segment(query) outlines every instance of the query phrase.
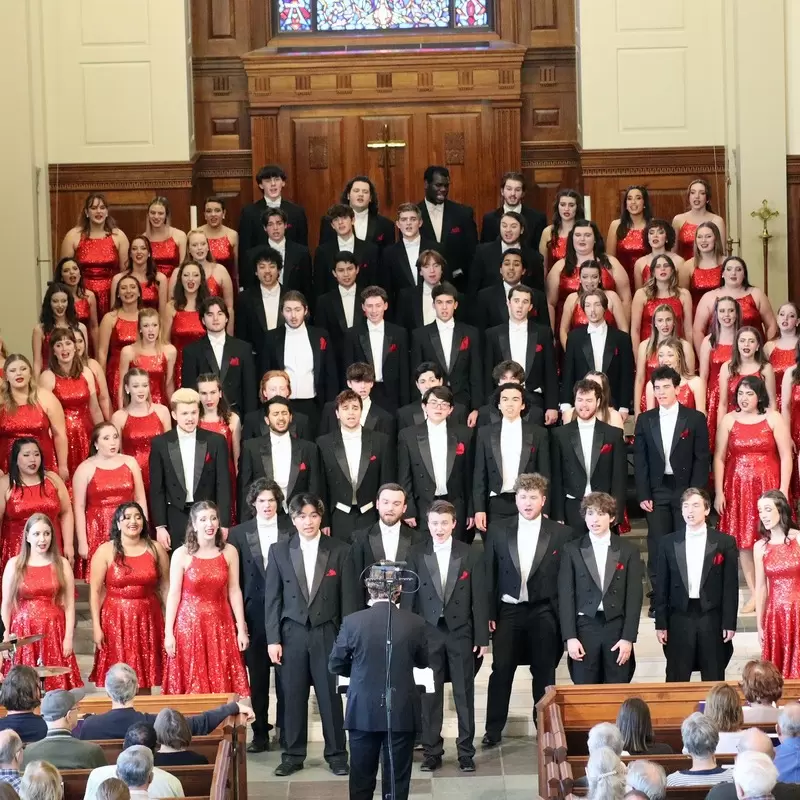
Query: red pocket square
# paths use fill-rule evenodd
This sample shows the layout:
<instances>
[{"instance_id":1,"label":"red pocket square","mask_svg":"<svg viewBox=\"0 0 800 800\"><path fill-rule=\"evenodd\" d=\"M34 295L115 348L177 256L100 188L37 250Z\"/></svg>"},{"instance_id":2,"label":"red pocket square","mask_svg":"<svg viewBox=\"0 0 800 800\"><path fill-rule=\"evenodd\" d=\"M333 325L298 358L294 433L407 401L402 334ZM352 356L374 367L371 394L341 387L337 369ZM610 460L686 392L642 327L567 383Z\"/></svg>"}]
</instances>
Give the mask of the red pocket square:
<instances>
[{"instance_id":1,"label":"red pocket square","mask_svg":"<svg viewBox=\"0 0 800 800\"><path fill-rule=\"evenodd\" d=\"M606 443L601 446L600 452L601 456L603 454L610 453L612 450L612 446L610 443Z\"/></svg>"},{"instance_id":2,"label":"red pocket square","mask_svg":"<svg viewBox=\"0 0 800 800\"><path fill-rule=\"evenodd\" d=\"M713 564L716 565L721 565L724 561L724 556L720 553L716 553L713 559Z\"/></svg>"},{"instance_id":3,"label":"red pocket square","mask_svg":"<svg viewBox=\"0 0 800 800\"><path fill-rule=\"evenodd\" d=\"M371 454L369 461L372 462L376 461L377 460L377 456L373 454L372 456Z\"/></svg>"},{"instance_id":4,"label":"red pocket square","mask_svg":"<svg viewBox=\"0 0 800 800\"><path fill-rule=\"evenodd\" d=\"M465 580L469 578L469 572L465 569L461 574L459 580Z\"/></svg>"},{"instance_id":5,"label":"red pocket square","mask_svg":"<svg viewBox=\"0 0 800 800\"><path fill-rule=\"evenodd\" d=\"M619 350L620 349L616 348L614 350L614 356L618 356L619 354Z\"/></svg>"},{"instance_id":6,"label":"red pocket square","mask_svg":"<svg viewBox=\"0 0 800 800\"><path fill-rule=\"evenodd\" d=\"M230 367L231 366L239 366L240 364L240 359L237 357L232 357L229 362Z\"/></svg>"},{"instance_id":7,"label":"red pocket square","mask_svg":"<svg viewBox=\"0 0 800 800\"><path fill-rule=\"evenodd\" d=\"M541 344L537 344L535 350L535 352L542 352L543 350L543 345Z\"/></svg>"},{"instance_id":8,"label":"red pocket square","mask_svg":"<svg viewBox=\"0 0 800 800\"><path fill-rule=\"evenodd\" d=\"M460 344L460 351L465 351L469 348L470 342L470 341L469 337L463 337Z\"/></svg>"},{"instance_id":9,"label":"red pocket square","mask_svg":"<svg viewBox=\"0 0 800 800\"><path fill-rule=\"evenodd\" d=\"M305 471L307 468L305 462L301 462L299 466L299 471Z\"/></svg>"},{"instance_id":10,"label":"red pocket square","mask_svg":"<svg viewBox=\"0 0 800 800\"><path fill-rule=\"evenodd\" d=\"M625 570L624 569L624 565L620 562L618 562L616 566L616 570L619 571Z\"/></svg>"},{"instance_id":11,"label":"red pocket square","mask_svg":"<svg viewBox=\"0 0 800 800\"><path fill-rule=\"evenodd\" d=\"M389 352L396 352L397 350L398 349L396 344L394 343L392 343L389 348Z\"/></svg>"},{"instance_id":12,"label":"red pocket square","mask_svg":"<svg viewBox=\"0 0 800 800\"><path fill-rule=\"evenodd\" d=\"M212 459L212 457L210 453L206 453L205 459L205 463L211 463Z\"/></svg>"},{"instance_id":13,"label":"red pocket square","mask_svg":"<svg viewBox=\"0 0 800 800\"><path fill-rule=\"evenodd\" d=\"M451 227L450 233L453 234L460 234L461 232L461 228L457 226L452 228Z\"/></svg>"},{"instance_id":14,"label":"red pocket square","mask_svg":"<svg viewBox=\"0 0 800 800\"><path fill-rule=\"evenodd\" d=\"M378 235L377 240L379 242L384 240L384 234L382 233Z\"/></svg>"},{"instance_id":15,"label":"red pocket square","mask_svg":"<svg viewBox=\"0 0 800 800\"><path fill-rule=\"evenodd\" d=\"M338 575L337 574L336 570L331 568L326 573L326 577L335 577Z\"/></svg>"},{"instance_id":16,"label":"red pocket square","mask_svg":"<svg viewBox=\"0 0 800 800\"><path fill-rule=\"evenodd\" d=\"M458 456L463 455L465 452L465 446L462 442L458 442L456 447L455 454Z\"/></svg>"},{"instance_id":17,"label":"red pocket square","mask_svg":"<svg viewBox=\"0 0 800 800\"><path fill-rule=\"evenodd\" d=\"M530 451L532 453L534 453L536 450L536 446L531 446Z\"/></svg>"},{"instance_id":18,"label":"red pocket square","mask_svg":"<svg viewBox=\"0 0 800 800\"><path fill-rule=\"evenodd\" d=\"M327 348L327 342L325 338L324 337L320 337L319 342L320 350L324 352Z\"/></svg>"},{"instance_id":19,"label":"red pocket square","mask_svg":"<svg viewBox=\"0 0 800 800\"><path fill-rule=\"evenodd\" d=\"M557 555L558 550L554 550L552 553L553 556Z\"/></svg>"},{"instance_id":20,"label":"red pocket square","mask_svg":"<svg viewBox=\"0 0 800 800\"><path fill-rule=\"evenodd\" d=\"M685 429L680 433L680 437L681 439L685 439L689 438L690 433L688 428L686 429Z\"/></svg>"},{"instance_id":21,"label":"red pocket square","mask_svg":"<svg viewBox=\"0 0 800 800\"><path fill-rule=\"evenodd\" d=\"M292 227L292 223L288 222L287 221L286 226L287 229Z\"/></svg>"}]
</instances>

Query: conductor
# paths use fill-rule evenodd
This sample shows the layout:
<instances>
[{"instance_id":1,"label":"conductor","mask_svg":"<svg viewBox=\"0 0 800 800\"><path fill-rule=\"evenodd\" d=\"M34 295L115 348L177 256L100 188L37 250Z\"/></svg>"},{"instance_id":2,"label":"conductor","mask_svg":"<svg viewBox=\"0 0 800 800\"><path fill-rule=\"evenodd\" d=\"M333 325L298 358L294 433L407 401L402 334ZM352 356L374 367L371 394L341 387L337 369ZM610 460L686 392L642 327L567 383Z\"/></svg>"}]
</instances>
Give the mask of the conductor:
<instances>
[{"instance_id":1,"label":"conductor","mask_svg":"<svg viewBox=\"0 0 800 800\"><path fill-rule=\"evenodd\" d=\"M415 733L420 727L420 700L412 669L429 666L424 621L419 615L394 607L401 592L400 582L395 580L395 564L383 561L372 566L366 580L370 608L348 615L343 621L329 658L329 672L350 678L347 695L348 699L344 728L349 731L350 759L349 795L352 800L371 800L375 788L379 757L382 753L382 797L394 800L407 800L409 790ZM387 623L391 612L391 667L387 677ZM390 713L387 713L387 692L390 699ZM394 792L392 792L392 772L394 776Z\"/></svg>"}]
</instances>

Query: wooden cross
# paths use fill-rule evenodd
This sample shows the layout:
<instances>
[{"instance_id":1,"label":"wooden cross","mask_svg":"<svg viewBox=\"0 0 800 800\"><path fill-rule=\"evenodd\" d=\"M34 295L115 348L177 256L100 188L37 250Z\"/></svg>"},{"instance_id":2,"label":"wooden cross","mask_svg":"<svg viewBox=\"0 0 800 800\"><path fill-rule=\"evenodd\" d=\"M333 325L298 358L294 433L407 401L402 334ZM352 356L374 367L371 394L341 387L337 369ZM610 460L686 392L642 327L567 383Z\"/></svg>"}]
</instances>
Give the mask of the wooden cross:
<instances>
[{"instance_id":1,"label":"wooden cross","mask_svg":"<svg viewBox=\"0 0 800 800\"><path fill-rule=\"evenodd\" d=\"M382 165L384 173L384 197L386 205L392 205L391 165L390 160L390 150L395 149L402 149L406 147L407 143L401 140L390 140L389 125L384 123L382 130L382 138L377 140L367 142L367 148L373 150L383 150L383 160Z\"/></svg>"}]
</instances>

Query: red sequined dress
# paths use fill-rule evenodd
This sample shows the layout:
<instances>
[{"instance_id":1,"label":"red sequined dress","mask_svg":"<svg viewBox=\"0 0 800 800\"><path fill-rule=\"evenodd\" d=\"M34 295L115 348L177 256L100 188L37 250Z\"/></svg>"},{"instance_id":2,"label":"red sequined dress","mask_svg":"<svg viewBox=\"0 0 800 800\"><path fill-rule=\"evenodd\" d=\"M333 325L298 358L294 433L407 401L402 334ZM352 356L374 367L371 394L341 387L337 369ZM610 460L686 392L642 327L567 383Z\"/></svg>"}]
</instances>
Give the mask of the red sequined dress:
<instances>
[{"instance_id":1,"label":"red sequined dress","mask_svg":"<svg viewBox=\"0 0 800 800\"><path fill-rule=\"evenodd\" d=\"M220 434L225 437L227 443L229 458L229 465L230 483L231 487L235 487L237 478L234 464L232 431L229 425L222 420L216 421L212 421L205 419L200 419L199 426L203 429ZM231 504L231 525L236 525L236 492L231 492L230 500Z\"/></svg>"},{"instance_id":2,"label":"red sequined dress","mask_svg":"<svg viewBox=\"0 0 800 800\"><path fill-rule=\"evenodd\" d=\"M775 664L786 679L800 679L800 543L794 538L787 544L767 544L764 556L763 563L768 585L768 591L763 620L763 637L762 658Z\"/></svg>"},{"instance_id":3,"label":"red sequined dress","mask_svg":"<svg viewBox=\"0 0 800 800\"><path fill-rule=\"evenodd\" d=\"M794 384L791 388L790 417L790 429L791 437L797 451L800 452L800 384ZM800 497L800 474L798 474L798 467L797 458L793 458L793 469L791 487L792 500L797 501Z\"/></svg>"},{"instance_id":4,"label":"red sequined dress","mask_svg":"<svg viewBox=\"0 0 800 800\"><path fill-rule=\"evenodd\" d=\"M688 222L684 222L678 232L677 239L677 252L686 262L694 257L694 249L696 232L698 225Z\"/></svg>"},{"instance_id":5,"label":"red sequined dress","mask_svg":"<svg viewBox=\"0 0 800 800\"><path fill-rule=\"evenodd\" d=\"M163 662L164 619L159 593L158 564L149 550L137 556L125 556L123 564L118 555L107 568L104 586L106 592L101 611L101 626L104 637L104 645L95 652L93 669L88 679L99 686L103 686L107 670L116 663L126 663L136 671L140 688L150 688L162 684Z\"/></svg>"},{"instance_id":6,"label":"red sequined dress","mask_svg":"<svg viewBox=\"0 0 800 800\"><path fill-rule=\"evenodd\" d=\"M142 298L142 307L151 308L158 311L159 309L159 289L157 281L154 280L147 283L140 283Z\"/></svg>"},{"instance_id":7,"label":"red sequined dress","mask_svg":"<svg viewBox=\"0 0 800 800\"><path fill-rule=\"evenodd\" d=\"M109 340L106 372L106 376L111 399L112 408L118 408L118 394L121 378L119 371L121 350L127 345L131 345L136 341L138 334L138 320L127 320L118 316L114 324Z\"/></svg>"},{"instance_id":8,"label":"red sequined dress","mask_svg":"<svg viewBox=\"0 0 800 800\"><path fill-rule=\"evenodd\" d=\"M110 305L110 290L113 277L119 272L119 255L113 235L109 234L101 239L88 238L82 235L75 253L75 258L80 268L84 287L94 292L97 304L98 321L108 312Z\"/></svg>"},{"instance_id":9,"label":"red sequined dress","mask_svg":"<svg viewBox=\"0 0 800 800\"><path fill-rule=\"evenodd\" d=\"M551 238L547 245L548 257L547 269L551 268L558 261L566 257L567 245L567 237L554 236L551 232Z\"/></svg>"},{"instance_id":10,"label":"red sequined dress","mask_svg":"<svg viewBox=\"0 0 800 800\"><path fill-rule=\"evenodd\" d=\"M752 295L748 293L739 298L735 298L737 303L740 307L742 316L741 327L751 326L755 328L760 332L763 340L764 332L762 318L758 307Z\"/></svg>"},{"instance_id":11,"label":"red sequined dress","mask_svg":"<svg viewBox=\"0 0 800 800\"><path fill-rule=\"evenodd\" d=\"M174 626L176 656L166 658L162 694L192 694L236 692L243 696L250 696L250 690L241 654L238 649L235 622L228 598L228 563L222 553L211 559L192 558L184 573L182 589Z\"/></svg>"},{"instance_id":12,"label":"red sequined dress","mask_svg":"<svg viewBox=\"0 0 800 800\"><path fill-rule=\"evenodd\" d=\"M111 524L115 510L122 502L135 502L135 491L133 473L125 463L117 467L109 469L96 468L86 490L85 510L86 522L86 533L88 544L88 559L76 558L76 577L89 579L89 566L96 550L103 543L109 540Z\"/></svg>"},{"instance_id":13,"label":"red sequined dress","mask_svg":"<svg viewBox=\"0 0 800 800\"><path fill-rule=\"evenodd\" d=\"M222 297L222 290L220 285L215 278L212 276L207 278L206 283L208 291L210 296Z\"/></svg>"},{"instance_id":14,"label":"red sequined dress","mask_svg":"<svg viewBox=\"0 0 800 800\"><path fill-rule=\"evenodd\" d=\"M57 471L57 466L49 419L40 403L33 405L18 406L14 411L0 410L0 471L8 473L10 453L14 442L19 438L31 436L36 438L41 448L45 470Z\"/></svg>"},{"instance_id":15,"label":"red sequined dress","mask_svg":"<svg viewBox=\"0 0 800 800\"><path fill-rule=\"evenodd\" d=\"M639 405L641 411L643 412L647 410L646 397L646 389L653 371L658 365L658 348L656 348L656 352L646 360L645 369L645 379Z\"/></svg>"},{"instance_id":16,"label":"red sequined dress","mask_svg":"<svg viewBox=\"0 0 800 800\"><path fill-rule=\"evenodd\" d=\"M735 537L739 549L751 550L758 535L759 523L757 504L758 499L766 490L779 490L781 477L780 460L774 435L765 418L751 425L735 420L730 430L724 468L723 488L726 504L717 528Z\"/></svg>"},{"instance_id":17,"label":"red sequined dress","mask_svg":"<svg viewBox=\"0 0 800 800\"><path fill-rule=\"evenodd\" d=\"M573 293L577 293L581 290L579 275L579 268L576 268L571 276L566 274L563 269L559 277L559 286L556 313L556 331L560 330L560 321L566 299ZM604 290L614 290L616 285L612 274L608 269L603 268L601 275L601 285ZM578 303L575 308L579 308Z\"/></svg>"},{"instance_id":18,"label":"red sequined dress","mask_svg":"<svg viewBox=\"0 0 800 800\"><path fill-rule=\"evenodd\" d=\"M230 275L234 288L234 296L236 296L237 286L237 266L235 262L233 246L227 236L223 235L224 236L207 239L211 253L215 261L219 263L225 267Z\"/></svg>"},{"instance_id":19,"label":"red sequined dress","mask_svg":"<svg viewBox=\"0 0 800 800\"><path fill-rule=\"evenodd\" d=\"M154 355L138 354L130 363L130 367L135 367L143 369L148 372L150 384L151 399L153 403L167 405L167 399L166 385L167 375L167 357L162 353Z\"/></svg>"},{"instance_id":20,"label":"red sequined dress","mask_svg":"<svg viewBox=\"0 0 800 800\"><path fill-rule=\"evenodd\" d=\"M177 355L174 370L174 383L176 388L181 388L182 358L183 348L192 343L202 338L206 333L201 321L199 313L194 310L176 310L171 327L170 340L177 350Z\"/></svg>"},{"instance_id":21,"label":"red sequined dress","mask_svg":"<svg viewBox=\"0 0 800 800\"><path fill-rule=\"evenodd\" d=\"M680 298L672 296L667 298L654 298L647 300L642 311L640 326L640 341L645 341L649 339L652 331L654 313L657 308L662 305L667 305L673 310L676 320L675 335L680 338L684 336L684 327L683 306Z\"/></svg>"},{"instance_id":22,"label":"red sequined dress","mask_svg":"<svg viewBox=\"0 0 800 800\"><path fill-rule=\"evenodd\" d=\"M90 326L91 316L90 304L87 297L81 297L76 295L74 298L75 311L79 321L85 325L88 332Z\"/></svg>"},{"instance_id":23,"label":"red sequined dress","mask_svg":"<svg viewBox=\"0 0 800 800\"><path fill-rule=\"evenodd\" d=\"M684 406L692 409L696 409L695 395L689 383L683 383L678 387L677 398L679 403Z\"/></svg>"},{"instance_id":24,"label":"red sequined dress","mask_svg":"<svg viewBox=\"0 0 800 800\"><path fill-rule=\"evenodd\" d=\"M773 368L775 374L776 384L776 409L780 412L782 408L782 386L783 380L786 370L794 366L796 360L795 349L785 349L775 346L772 350L769 357L769 361Z\"/></svg>"},{"instance_id":25,"label":"red sequined dress","mask_svg":"<svg viewBox=\"0 0 800 800\"><path fill-rule=\"evenodd\" d=\"M180 253L178 245L171 236L165 240L159 241L150 240L152 254L153 260L158 270L169 280L173 272L180 265Z\"/></svg>"},{"instance_id":26,"label":"red sequined dress","mask_svg":"<svg viewBox=\"0 0 800 800\"><path fill-rule=\"evenodd\" d=\"M737 394L739 385L744 377L756 377L763 380L763 374L759 371L751 374L741 374L729 377L728 382L728 411L732 411L737 409Z\"/></svg>"},{"instance_id":27,"label":"red sequined dress","mask_svg":"<svg viewBox=\"0 0 800 800\"><path fill-rule=\"evenodd\" d=\"M644 238L644 229L630 229L622 240L618 240L616 248L616 256L627 273L631 286L634 286L634 266L637 260L646 254L647 250Z\"/></svg>"},{"instance_id":28,"label":"red sequined dress","mask_svg":"<svg viewBox=\"0 0 800 800\"><path fill-rule=\"evenodd\" d=\"M699 302L705 293L720 288L722 272L722 265L711 268L703 268L695 267L690 278L690 292L692 297L693 307L696 310Z\"/></svg>"},{"instance_id":29,"label":"red sequined dress","mask_svg":"<svg viewBox=\"0 0 800 800\"><path fill-rule=\"evenodd\" d=\"M70 478L77 468L89 455L91 434L94 424L89 410L90 388L84 376L80 375L76 378L71 378L55 375L55 384L53 392L61 404L64 412L68 447L68 459L67 464Z\"/></svg>"},{"instance_id":30,"label":"red sequined dress","mask_svg":"<svg viewBox=\"0 0 800 800\"><path fill-rule=\"evenodd\" d=\"M50 479L46 477L44 483L12 487L7 498L0 531L2 542L0 549L0 575L11 557L19 554L22 544L24 527L30 516L35 513L45 513L53 524L60 551L63 551L63 545L60 524L61 505L57 489Z\"/></svg>"},{"instance_id":31,"label":"red sequined dress","mask_svg":"<svg viewBox=\"0 0 800 800\"><path fill-rule=\"evenodd\" d=\"M17 604L13 610L10 633L20 638L43 633L44 638L30 646L18 648L15 663L35 668L40 665L68 667L70 671L63 675L45 679L45 690L68 689L84 686L74 652L65 658L63 654L63 643L66 631L65 609L56 602L59 591L57 576L54 565L49 564L41 566L27 565L17 592ZM11 661L4 661L4 674L11 668Z\"/></svg>"},{"instance_id":32,"label":"red sequined dress","mask_svg":"<svg viewBox=\"0 0 800 800\"><path fill-rule=\"evenodd\" d=\"M709 435L710 453L714 453L718 412L720 395L719 376L722 365L731 358L733 346L729 344L717 344L711 351L710 355L709 374L707 389L706 412Z\"/></svg>"},{"instance_id":33,"label":"red sequined dress","mask_svg":"<svg viewBox=\"0 0 800 800\"><path fill-rule=\"evenodd\" d=\"M152 438L164 432L161 421L155 411L151 411L147 416L136 416L128 415L121 432L122 452L135 458L141 470L145 491L149 493L150 482L149 473L149 461Z\"/></svg>"}]
</instances>

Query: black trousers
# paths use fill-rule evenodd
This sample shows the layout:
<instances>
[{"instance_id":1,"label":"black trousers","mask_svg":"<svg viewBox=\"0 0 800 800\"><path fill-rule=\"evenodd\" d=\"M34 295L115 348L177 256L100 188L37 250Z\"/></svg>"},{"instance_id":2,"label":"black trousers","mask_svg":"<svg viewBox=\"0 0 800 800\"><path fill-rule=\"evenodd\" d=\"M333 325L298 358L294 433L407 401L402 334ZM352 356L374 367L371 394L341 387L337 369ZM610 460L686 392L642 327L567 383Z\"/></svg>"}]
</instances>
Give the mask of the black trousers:
<instances>
[{"instance_id":1,"label":"black trousers","mask_svg":"<svg viewBox=\"0 0 800 800\"><path fill-rule=\"evenodd\" d=\"M171 544L171 553L184 544L189 518L189 511L192 505L187 503L183 508L169 504L167 506L167 525L170 536Z\"/></svg>"},{"instance_id":2,"label":"black trousers","mask_svg":"<svg viewBox=\"0 0 800 800\"><path fill-rule=\"evenodd\" d=\"M618 652L610 649L621 639L624 622L623 616L607 622L603 613L599 610L594 618L583 615L577 616L577 634L585 652L582 662L569 659L568 666L574 684L628 683L631 681L635 668L633 650L627 664L617 665Z\"/></svg>"},{"instance_id":3,"label":"black trousers","mask_svg":"<svg viewBox=\"0 0 800 800\"><path fill-rule=\"evenodd\" d=\"M517 518L518 512L516 505L514 493L504 493L488 498L487 522L491 524Z\"/></svg>"},{"instance_id":4,"label":"black trousers","mask_svg":"<svg viewBox=\"0 0 800 800\"><path fill-rule=\"evenodd\" d=\"M657 562L659 545L664 536L681 529L685 526L682 516L680 498L680 492L676 489L674 476L664 475L661 488L653 492L653 511L646 513L646 518L648 530L647 538L648 560L647 566L648 576L652 590L655 591Z\"/></svg>"},{"instance_id":5,"label":"black trousers","mask_svg":"<svg viewBox=\"0 0 800 800\"><path fill-rule=\"evenodd\" d=\"M369 528L378 521L378 514L374 507L365 513L360 513L357 507L351 508L350 513L345 513L334 505L330 508L331 530L331 535L336 538L349 544L352 539L352 535L354 531L361 529Z\"/></svg>"},{"instance_id":6,"label":"black trousers","mask_svg":"<svg viewBox=\"0 0 800 800\"><path fill-rule=\"evenodd\" d=\"M352 729L348 731L350 756L349 800L372 800L376 784L376 778L379 760L381 756L382 781L381 794L383 798L389 797L391 792L390 767L388 755L389 737L386 731L364 731ZM392 758L394 766L396 800L406 800L408 796L412 767L415 732L392 732L391 737Z\"/></svg>"},{"instance_id":7,"label":"black trousers","mask_svg":"<svg viewBox=\"0 0 800 800\"><path fill-rule=\"evenodd\" d=\"M441 734L443 719L443 685L449 673L456 709L458 729L456 744L458 757L473 757L475 753L474 740L475 729L474 710L474 681L475 665L472 651L473 645L473 631L469 624L455 631L449 631L442 618L436 627L426 624L430 666L434 676L434 692L422 694L422 738L423 750L426 757L442 757L444 750Z\"/></svg>"},{"instance_id":8,"label":"black trousers","mask_svg":"<svg viewBox=\"0 0 800 800\"><path fill-rule=\"evenodd\" d=\"M280 669L284 701L284 737L287 744L282 757L286 761L303 763L307 753L308 729L308 704L311 686L313 685L321 717L324 740L324 758L330 764L346 762L347 757L341 696L336 692L336 679L328 670L328 657L335 641L337 631L333 623L328 623L312 628L290 620L284 620L281 631L281 643L283 648L282 665Z\"/></svg>"},{"instance_id":9,"label":"black trousers","mask_svg":"<svg viewBox=\"0 0 800 800\"><path fill-rule=\"evenodd\" d=\"M732 643L723 643L721 618L719 610L702 612L699 600L690 600L686 612L671 610L668 625L667 643L664 647L666 659L666 682L690 681L693 671L699 669L703 681L723 681L726 667L732 653Z\"/></svg>"},{"instance_id":10,"label":"black trousers","mask_svg":"<svg viewBox=\"0 0 800 800\"><path fill-rule=\"evenodd\" d=\"M532 692L534 705L544 694L547 686L555 684L555 670L564 650L556 614L549 603L530 604L526 603L516 605L500 602L495 630L492 636L492 670L488 684L486 723L486 733L493 739L500 740L508 717L508 710L516 667L521 663L529 663L532 677Z\"/></svg>"},{"instance_id":11,"label":"black trousers","mask_svg":"<svg viewBox=\"0 0 800 800\"><path fill-rule=\"evenodd\" d=\"M251 701L255 717L252 727L254 741L267 741L269 732L272 728L268 721L270 678L270 672L273 665L266 654L267 643L265 638L261 636L250 640L250 645L245 652L245 660L248 671L251 690ZM284 727L284 707L280 674L280 669L275 667L275 687L277 699L276 720L277 727L283 731Z\"/></svg>"}]
</instances>

